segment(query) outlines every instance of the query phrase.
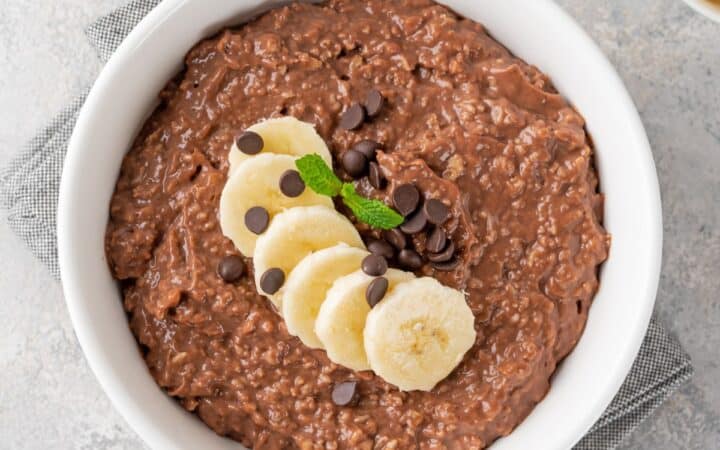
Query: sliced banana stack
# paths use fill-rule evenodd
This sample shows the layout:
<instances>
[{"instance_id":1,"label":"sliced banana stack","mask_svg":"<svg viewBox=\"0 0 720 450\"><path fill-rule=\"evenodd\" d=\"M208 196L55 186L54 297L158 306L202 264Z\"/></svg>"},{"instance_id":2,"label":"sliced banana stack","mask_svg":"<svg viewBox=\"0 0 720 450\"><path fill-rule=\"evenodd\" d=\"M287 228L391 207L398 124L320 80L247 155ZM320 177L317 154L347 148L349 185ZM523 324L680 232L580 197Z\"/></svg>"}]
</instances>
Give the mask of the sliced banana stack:
<instances>
[{"instance_id":1,"label":"sliced banana stack","mask_svg":"<svg viewBox=\"0 0 720 450\"><path fill-rule=\"evenodd\" d=\"M314 252L343 243L355 248L364 249L364 244L358 232L352 223L344 216L335 210L324 206L294 207L278 214L272 220L266 232L259 237L256 243L254 258L255 279L257 290L267 296L282 311L281 304L282 292L272 293L263 288L262 278L269 269L279 269L287 276L302 259Z\"/></svg>"},{"instance_id":2,"label":"sliced banana stack","mask_svg":"<svg viewBox=\"0 0 720 450\"><path fill-rule=\"evenodd\" d=\"M261 153L269 153L298 156L315 153L322 157L331 168L332 166L332 159L328 148L325 142L318 134L312 124L301 121L291 116L268 119L249 127L247 131L258 134L262 139ZM236 142L232 146L228 157L230 168L228 173L232 174L245 161L254 156L240 151Z\"/></svg>"},{"instance_id":3,"label":"sliced banana stack","mask_svg":"<svg viewBox=\"0 0 720 450\"><path fill-rule=\"evenodd\" d=\"M364 333L364 345L370 366L377 375L404 391L417 390L429 391L440 381L448 376L475 342L474 316L466 302L462 292L442 285L433 278L425 277L399 284L378 304L368 313Z\"/></svg>"},{"instance_id":4,"label":"sliced banana stack","mask_svg":"<svg viewBox=\"0 0 720 450\"><path fill-rule=\"evenodd\" d=\"M371 309L366 299L366 292L369 285L375 278L368 275L359 270L351 274L337 279L329 290L325 299L320 308L315 325L315 332L323 344L328 356L333 362L358 371L371 369L365 352L363 334L366 318ZM390 269L383 275L388 281L388 293L401 282L415 278L413 274L394 269Z\"/></svg>"},{"instance_id":5,"label":"sliced banana stack","mask_svg":"<svg viewBox=\"0 0 720 450\"><path fill-rule=\"evenodd\" d=\"M248 210L255 207L263 207L271 218L276 214L291 207L300 206L322 205L328 208L334 208L331 198L317 194L310 189L305 189L298 197L290 197L283 194L280 189L279 180L286 171L296 169L295 164L296 157L269 153L258 155L246 160L236 168L228 180L221 195L219 211L221 228L224 234L232 240L234 244L245 256L253 257L255 246L258 235L248 229L245 219Z\"/></svg>"},{"instance_id":6,"label":"sliced banana stack","mask_svg":"<svg viewBox=\"0 0 720 450\"><path fill-rule=\"evenodd\" d=\"M315 332L315 324L321 306L325 300L328 291L336 280L357 270L363 260L369 253L364 250L342 243L335 246L320 250L305 257L298 264L291 272L283 289L282 298L282 313L289 333L298 337L307 346L313 348L325 348Z\"/></svg>"},{"instance_id":7,"label":"sliced banana stack","mask_svg":"<svg viewBox=\"0 0 720 450\"><path fill-rule=\"evenodd\" d=\"M230 171L219 204L220 225L223 232L244 255L253 257L256 290L271 300L285 320L289 333L296 336L308 347L325 349L331 361L354 370L371 370L401 390L429 390L452 372L475 342L474 317L461 292L444 286L432 278L417 278L411 273L389 268L383 258L369 255L357 230L350 220L335 210L332 199L306 188L296 169L295 160L305 154L319 154L332 168L332 159L326 144L311 125L290 117L265 120L251 127L239 137L229 153Z\"/></svg>"}]
</instances>

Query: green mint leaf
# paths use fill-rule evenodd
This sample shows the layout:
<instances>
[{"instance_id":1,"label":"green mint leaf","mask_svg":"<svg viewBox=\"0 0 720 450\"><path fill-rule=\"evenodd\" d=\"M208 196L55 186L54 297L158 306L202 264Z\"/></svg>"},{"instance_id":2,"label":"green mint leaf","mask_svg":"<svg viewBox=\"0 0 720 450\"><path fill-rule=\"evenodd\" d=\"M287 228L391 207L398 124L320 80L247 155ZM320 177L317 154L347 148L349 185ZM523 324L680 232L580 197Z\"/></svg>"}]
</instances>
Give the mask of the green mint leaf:
<instances>
[{"instance_id":1,"label":"green mint leaf","mask_svg":"<svg viewBox=\"0 0 720 450\"><path fill-rule=\"evenodd\" d=\"M305 184L318 194L334 197L340 195L343 199L344 204L351 210L358 220L375 228L384 229L394 228L402 224L404 219L401 215L381 201L368 199L357 193L353 184L349 183L342 183L332 170L318 154L308 154L296 160L295 164Z\"/></svg>"},{"instance_id":2,"label":"green mint leaf","mask_svg":"<svg viewBox=\"0 0 720 450\"><path fill-rule=\"evenodd\" d=\"M342 196L344 204L353 212L357 219L373 227L385 230L394 228L402 224L404 219L400 214L388 206L384 202L377 200L364 198L356 192L354 185L350 183L346 183L342 185L340 195Z\"/></svg>"},{"instance_id":3,"label":"green mint leaf","mask_svg":"<svg viewBox=\"0 0 720 450\"><path fill-rule=\"evenodd\" d=\"M302 179L313 191L319 194L333 197L339 195L342 185L341 181L323 159L318 154L308 154L298 159L295 163Z\"/></svg>"}]
</instances>

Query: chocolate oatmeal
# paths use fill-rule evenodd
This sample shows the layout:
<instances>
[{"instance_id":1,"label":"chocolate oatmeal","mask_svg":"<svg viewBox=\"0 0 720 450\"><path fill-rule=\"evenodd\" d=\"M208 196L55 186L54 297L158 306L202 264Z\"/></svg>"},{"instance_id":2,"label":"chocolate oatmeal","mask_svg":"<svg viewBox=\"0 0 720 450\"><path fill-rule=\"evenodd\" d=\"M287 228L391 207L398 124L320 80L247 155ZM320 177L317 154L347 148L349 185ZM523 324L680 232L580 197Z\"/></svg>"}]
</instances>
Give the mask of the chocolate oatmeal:
<instances>
[{"instance_id":1,"label":"chocolate oatmeal","mask_svg":"<svg viewBox=\"0 0 720 450\"><path fill-rule=\"evenodd\" d=\"M545 74L510 54L481 27L428 0L331 0L321 5L295 4L268 12L249 24L225 31L196 45L186 56L186 67L160 94L161 105L151 115L125 158L111 204L105 247L113 275L120 281L130 324L156 383L218 433L257 449L310 448L482 448L512 431L544 396L557 363L573 349L581 334L598 284L597 266L608 256L609 238L601 224L602 206L592 148L581 116L555 90ZM351 179L342 168L343 155L364 140L363 148L376 153L367 176L358 182L358 192L392 203L393 189L412 182L425 197L446 200L448 211L435 204L427 216L446 220L443 233L413 235L403 255L419 265L415 273L434 276L444 284L467 292L467 301L475 316L476 342L459 366L430 392L401 392L371 372L354 372L330 362L324 351L310 349L291 336L268 300L256 293L251 259L242 257L220 230L217 214L219 198L227 177L229 148L244 129L262 119L286 115L314 124L333 154L338 175ZM342 115L355 103L367 99L366 121ZM437 255L451 243L452 254L418 262L412 253ZM384 240L372 242L380 251L394 255L393 246ZM363 236L381 238L380 233L357 224Z\"/></svg>"}]
</instances>

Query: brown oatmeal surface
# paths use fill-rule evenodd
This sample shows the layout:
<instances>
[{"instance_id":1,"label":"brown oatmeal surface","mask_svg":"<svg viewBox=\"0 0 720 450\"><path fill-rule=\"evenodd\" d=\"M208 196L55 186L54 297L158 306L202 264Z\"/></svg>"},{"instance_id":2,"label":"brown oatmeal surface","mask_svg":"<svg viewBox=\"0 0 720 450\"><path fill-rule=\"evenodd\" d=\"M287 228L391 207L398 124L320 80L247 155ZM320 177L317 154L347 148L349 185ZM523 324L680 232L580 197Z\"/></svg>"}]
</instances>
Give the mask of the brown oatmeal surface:
<instances>
[{"instance_id":1,"label":"brown oatmeal surface","mask_svg":"<svg viewBox=\"0 0 720 450\"><path fill-rule=\"evenodd\" d=\"M112 272L121 282L125 308L151 373L157 383L219 433L255 448L482 448L513 429L545 395L557 363L574 347L582 332L598 282L597 267L606 258L610 240L601 225L602 197L598 192L592 150L582 117L559 96L544 73L516 58L486 34L482 27L428 0L332 0L320 6L295 4L271 11L251 23L200 42L186 56L186 68L160 93L161 104L147 121L124 160L111 206L105 246ZM218 200L226 178L228 150L239 131L263 119L287 114L315 124L336 158L358 141L368 137L385 144L378 160L391 188L379 193L361 180L361 191L384 199L395 184L414 181L426 195L454 202L448 230L457 245L462 264L452 273L435 273L428 265L419 271L465 291L476 319L477 341L458 368L431 392L401 392L370 373L355 373L331 363L322 350L310 350L289 334L267 300L257 294L249 275L235 285L224 283L215 270L222 256L238 253L217 225ZM380 116L354 133L337 129L339 114L373 88L381 90L387 103ZM334 382L359 379L360 402L352 407L337 407L329 398Z\"/></svg>"}]
</instances>

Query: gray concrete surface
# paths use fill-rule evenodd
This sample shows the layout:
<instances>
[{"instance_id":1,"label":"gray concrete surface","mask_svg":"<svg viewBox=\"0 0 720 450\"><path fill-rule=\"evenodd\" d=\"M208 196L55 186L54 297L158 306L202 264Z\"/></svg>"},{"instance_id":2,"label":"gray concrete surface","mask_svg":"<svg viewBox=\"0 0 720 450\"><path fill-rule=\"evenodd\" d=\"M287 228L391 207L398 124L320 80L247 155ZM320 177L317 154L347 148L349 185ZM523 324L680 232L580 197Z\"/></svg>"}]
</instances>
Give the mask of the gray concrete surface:
<instances>
[{"instance_id":1,"label":"gray concrete surface","mask_svg":"<svg viewBox=\"0 0 720 450\"><path fill-rule=\"evenodd\" d=\"M720 447L720 368L718 362L720 343L720 134L720 27L690 11L680 0L558 0L596 40L617 67L641 111L653 148L662 186L665 226L664 266L656 311L693 357L697 372L693 380L657 410L623 445L623 449L714 449ZM145 446L114 410L90 372L72 330L59 287L7 227L0 213L0 341L0 449L139 449ZM97 16L123 4L125 0L0 0L0 165L5 165L37 128L50 119L72 96L91 83L101 66L84 37L83 29Z\"/></svg>"}]
</instances>

